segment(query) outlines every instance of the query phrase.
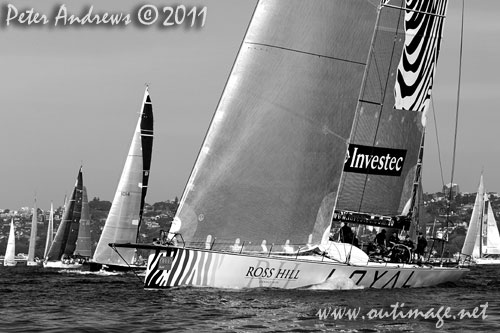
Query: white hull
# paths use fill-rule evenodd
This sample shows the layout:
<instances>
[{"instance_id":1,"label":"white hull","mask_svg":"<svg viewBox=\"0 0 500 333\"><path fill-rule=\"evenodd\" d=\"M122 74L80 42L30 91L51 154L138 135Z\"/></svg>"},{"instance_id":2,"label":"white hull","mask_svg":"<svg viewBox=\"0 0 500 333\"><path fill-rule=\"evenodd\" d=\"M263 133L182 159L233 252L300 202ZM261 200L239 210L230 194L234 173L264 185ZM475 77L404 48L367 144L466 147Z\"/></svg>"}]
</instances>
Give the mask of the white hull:
<instances>
[{"instance_id":1,"label":"white hull","mask_svg":"<svg viewBox=\"0 0 500 333\"><path fill-rule=\"evenodd\" d=\"M474 263L478 265L500 265L500 259L494 258L477 258L473 260Z\"/></svg>"},{"instance_id":2,"label":"white hull","mask_svg":"<svg viewBox=\"0 0 500 333\"><path fill-rule=\"evenodd\" d=\"M43 267L46 268L68 269L81 269L83 265L79 263L67 264L66 264L61 261L48 261L43 263Z\"/></svg>"},{"instance_id":3,"label":"white hull","mask_svg":"<svg viewBox=\"0 0 500 333\"><path fill-rule=\"evenodd\" d=\"M145 288L166 288L180 286L193 286L221 288L249 288L268 287L289 289L304 288L314 286L321 288L321 284L328 283L328 289L341 289L374 288L383 289L432 286L446 282L453 282L458 280L467 273L469 269L410 265L410 264L371 263L363 264L350 264L341 263L319 256L269 256L252 255L173 247L157 249L149 256L145 280Z\"/></svg>"},{"instance_id":4,"label":"white hull","mask_svg":"<svg viewBox=\"0 0 500 333\"><path fill-rule=\"evenodd\" d=\"M42 264L42 263L34 261L27 261L27 266L41 266Z\"/></svg>"},{"instance_id":5,"label":"white hull","mask_svg":"<svg viewBox=\"0 0 500 333\"><path fill-rule=\"evenodd\" d=\"M12 262L10 262L4 261L3 264L3 266L9 267L13 267L17 265L17 262L16 261Z\"/></svg>"}]
</instances>

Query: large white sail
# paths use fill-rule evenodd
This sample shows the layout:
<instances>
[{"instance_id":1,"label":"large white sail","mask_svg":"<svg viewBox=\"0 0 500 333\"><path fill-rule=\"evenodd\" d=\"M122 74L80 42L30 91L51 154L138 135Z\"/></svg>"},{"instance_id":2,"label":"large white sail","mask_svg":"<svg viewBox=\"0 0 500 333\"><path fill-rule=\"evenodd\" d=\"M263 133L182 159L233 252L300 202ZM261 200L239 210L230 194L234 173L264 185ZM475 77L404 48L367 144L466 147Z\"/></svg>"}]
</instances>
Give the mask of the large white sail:
<instances>
[{"instance_id":1,"label":"large white sail","mask_svg":"<svg viewBox=\"0 0 500 333\"><path fill-rule=\"evenodd\" d=\"M46 243L44 253L44 258L46 258L51 245L53 240L53 224L54 216L53 203L51 203L51 207L50 210L48 223L47 230Z\"/></svg>"},{"instance_id":2,"label":"large white sail","mask_svg":"<svg viewBox=\"0 0 500 333\"><path fill-rule=\"evenodd\" d=\"M152 105L148 89L146 88L141 106L141 110L128 154L113 201L110 211L94 254L93 261L102 264L123 266L132 263L135 253L133 249L120 250L120 256L107 244L112 243L136 243L141 220L148 183L150 168L153 137L153 118Z\"/></svg>"},{"instance_id":3,"label":"large white sail","mask_svg":"<svg viewBox=\"0 0 500 333\"><path fill-rule=\"evenodd\" d=\"M36 239L37 235L37 225L38 219L37 210L36 199L35 197L33 212L32 217L31 230L29 246L28 253L28 257L27 261L28 265L33 265L35 262Z\"/></svg>"},{"instance_id":4,"label":"large white sail","mask_svg":"<svg viewBox=\"0 0 500 333\"><path fill-rule=\"evenodd\" d=\"M16 265L15 256L15 226L13 220L14 219L11 219L9 235L3 265L6 266L14 266Z\"/></svg>"},{"instance_id":5,"label":"large white sail","mask_svg":"<svg viewBox=\"0 0 500 333\"><path fill-rule=\"evenodd\" d=\"M257 7L186 188L170 233L180 233L185 242L204 244L210 239L217 239L215 246L226 241L229 245L237 240L259 246L264 240L269 244L301 244L321 242L329 230L334 209L356 212L399 215L412 194L423 135L423 116L430 95L446 8L447 0L421 1L391 1L390 5L380 7L369 1L260 1ZM402 96L408 96L410 100L400 101Z\"/></svg>"},{"instance_id":6,"label":"large white sail","mask_svg":"<svg viewBox=\"0 0 500 333\"><path fill-rule=\"evenodd\" d=\"M484 192L483 175L481 175L480 181L474 205L467 232L465 240L462 248L461 253L468 256L472 256L472 258L479 258L481 255L480 251L481 233L481 224L483 219L484 205L484 199L485 195Z\"/></svg>"}]
</instances>

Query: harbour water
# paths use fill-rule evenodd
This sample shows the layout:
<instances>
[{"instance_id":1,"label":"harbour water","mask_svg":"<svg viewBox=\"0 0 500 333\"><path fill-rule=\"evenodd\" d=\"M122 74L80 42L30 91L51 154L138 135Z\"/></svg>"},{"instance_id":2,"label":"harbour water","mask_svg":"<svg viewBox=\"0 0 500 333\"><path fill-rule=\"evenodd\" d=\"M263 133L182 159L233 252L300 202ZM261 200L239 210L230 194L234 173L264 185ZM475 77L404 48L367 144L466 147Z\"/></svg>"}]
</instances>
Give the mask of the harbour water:
<instances>
[{"instance_id":1,"label":"harbour water","mask_svg":"<svg viewBox=\"0 0 500 333\"><path fill-rule=\"evenodd\" d=\"M18 267L0 267L0 332L166 332L170 331L217 332L422 332L430 331L477 332L500 332L500 266L473 266L470 273L457 283L428 288L383 290L277 290L273 289L225 290L206 288L178 288L167 290L144 290L140 278L131 273L117 274L63 271L22 266ZM356 317L349 318L346 311L342 319L334 317L344 310L350 310L351 315L358 313ZM420 315L409 316L409 310L420 310ZM343 287L331 285L331 289Z\"/></svg>"}]
</instances>

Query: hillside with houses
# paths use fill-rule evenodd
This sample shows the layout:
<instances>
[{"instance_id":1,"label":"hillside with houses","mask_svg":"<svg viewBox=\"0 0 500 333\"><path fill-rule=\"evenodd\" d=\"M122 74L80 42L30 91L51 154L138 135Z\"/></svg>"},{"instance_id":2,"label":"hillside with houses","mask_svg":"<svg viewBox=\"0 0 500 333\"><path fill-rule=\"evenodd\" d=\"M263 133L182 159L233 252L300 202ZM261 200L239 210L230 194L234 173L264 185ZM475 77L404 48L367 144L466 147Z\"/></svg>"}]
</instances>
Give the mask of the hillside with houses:
<instances>
[{"instance_id":1,"label":"hillside with houses","mask_svg":"<svg viewBox=\"0 0 500 333\"><path fill-rule=\"evenodd\" d=\"M460 251L464 241L474 204L476 193L459 192L458 184L452 186L446 185L441 192L424 194L420 211L418 230L425 230L427 238L445 238L449 241L445 248L445 256L451 256ZM142 223L140 228L138 242L149 243L159 236L160 230L168 230L176 212L179 203L178 198L151 204L145 204ZM6 246L11 218L16 226L16 253L27 253L31 229L32 207L23 207L17 210L0 209L0 255L3 255ZM111 206L111 202L94 198L89 202L91 223L91 238L94 249L96 246ZM46 238L49 210L38 208L38 228L36 250L35 255L42 259ZM489 197L496 220L500 221L500 196L495 192L490 192ZM63 207L57 207L54 214L54 231L59 226L63 212Z\"/></svg>"}]
</instances>

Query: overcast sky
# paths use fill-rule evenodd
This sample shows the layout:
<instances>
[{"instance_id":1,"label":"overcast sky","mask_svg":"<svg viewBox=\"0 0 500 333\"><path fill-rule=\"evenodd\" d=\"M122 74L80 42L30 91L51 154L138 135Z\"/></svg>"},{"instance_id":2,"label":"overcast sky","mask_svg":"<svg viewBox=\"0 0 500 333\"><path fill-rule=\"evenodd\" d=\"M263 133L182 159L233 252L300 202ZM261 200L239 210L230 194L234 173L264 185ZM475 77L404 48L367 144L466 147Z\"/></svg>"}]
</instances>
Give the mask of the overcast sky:
<instances>
[{"instance_id":1,"label":"overcast sky","mask_svg":"<svg viewBox=\"0 0 500 333\"><path fill-rule=\"evenodd\" d=\"M0 208L16 209L25 206L32 206L35 191L40 209L48 209L52 200L56 206L62 205L65 194L70 194L80 165L84 166L84 181L90 199L112 200L130 144L140 108L145 84L149 82L155 121L155 134L149 191L146 200L150 203L181 197L185 185L256 4L256 0L185 0L178 2L189 8L195 5L207 6L206 23L202 28L141 26L134 15L138 8L136 1L65 1L68 12L79 15L92 4L96 13L131 13L133 23L123 27L83 26L53 27L53 19L61 3L57 1L12 1L1 4L0 47ZM498 62L500 58L500 0L466 0L462 83L455 181L465 191L475 192L483 167L486 187L489 191L500 191L500 159L498 101L500 90ZM461 0L450 0L441 53L433 95L446 184L450 181L459 56ZM434 122L431 116L428 123L426 149L424 160L424 192L435 192L441 189L442 183L438 163ZM5 25L9 3L20 12L32 8L52 20L46 25ZM148 4L157 4L161 19L166 18L160 8L173 2L152 1Z\"/></svg>"}]
</instances>

